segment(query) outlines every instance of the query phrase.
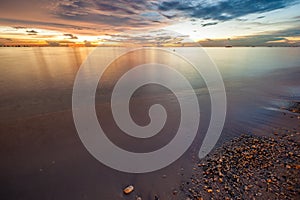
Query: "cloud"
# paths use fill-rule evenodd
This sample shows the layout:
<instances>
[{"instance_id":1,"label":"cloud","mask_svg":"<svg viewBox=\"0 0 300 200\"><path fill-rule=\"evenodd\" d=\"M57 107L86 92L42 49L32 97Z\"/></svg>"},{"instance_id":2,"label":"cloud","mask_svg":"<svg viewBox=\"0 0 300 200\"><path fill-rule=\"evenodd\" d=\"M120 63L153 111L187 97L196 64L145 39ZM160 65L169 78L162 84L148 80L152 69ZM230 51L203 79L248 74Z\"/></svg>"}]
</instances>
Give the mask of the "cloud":
<instances>
[{"instance_id":1,"label":"cloud","mask_svg":"<svg viewBox=\"0 0 300 200\"><path fill-rule=\"evenodd\" d=\"M91 4L87 1L75 0L69 0L65 1L59 1L57 5L53 8L55 8L53 12L54 14L59 15L73 17L77 16L88 15L88 9L85 9Z\"/></svg>"},{"instance_id":2,"label":"cloud","mask_svg":"<svg viewBox=\"0 0 300 200\"><path fill-rule=\"evenodd\" d=\"M119 43L127 44L146 45L159 45L176 44L180 44L186 41L190 42L189 37L188 35L182 35L171 31L163 30L155 30L157 31L152 31L146 34L138 34L134 35L122 34L111 35L111 38L104 41L108 42Z\"/></svg>"},{"instance_id":3,"label":"cloud","mask_svg":"<svg viewBox=\"0 0 300 200\"><path fill-rule=\"evenodd\" d=\"M171 15L165 14L163 14L161 15L168 19L173 19L177 17L179 17L175 14Z\"/></svg>"},{"instance_id":4,"label":"cloud","mask_svg":"<svg viewBox=\"0 0 300 200\"><path fill-rule=\"evenodd\" d=\"M17 0L11 0L1 4L0 9L1 14L0 21L1 25L30 27L35 28L41 28L53 30L59 30L74 29L65 32L70 32L73 34L81 34L96 35L108 32L108 33L117 32L143 30L154 27L162 26L167 19L155 10L152 4L153 0L69 0L45 0L41 1L37 0L29 0L20 2ZM23 10L19 7L24 7Z\"/></svg>"},{"instance_id":5,"label":"cloud","mask_svg":"<svg viewBox=\"0 0 300 200\"><path fill-rule=\"evenodd\" d=\"M22 26L16 26L12 28L19 29L26 29L28 27Z\"/></svg>"},{"instance_id":6,"label":"cloud","mask_svg":"<svg viewBox=\"0 0 300 200\"><path fill-rule=\"evenodd\" d=\"M150 24L152 20L149 20L148 16L141 15L147 13L147 6L148 4L146 0L113 0L115 1L107 0L69 0L59 2L53 9L52 13L59 18L67 20L71 20L90 23L101 24L105 24L113 26L129 26L133 25L138 26L146 26ZM159 20L156 16L155 21ZM141 21L145 21L142 24Z\"/></svg>"},{"instance_id":7,"label":"cloud","mask_svg":"<svg viewBox=\"0 0 300 200\"><path fill-rule=\"evenodd\" d=\"M74 34L65 34L63 35L69 38L67 39L78 39L78 37L73 35Z\"/></svg>"},{"instance_id":8,"label":"cloud","mask_svg":"<svg viewBox=\"0 0 300 200\"><path fill-rule=\"evenodd\" d=\"M29 32L27 29L26 33L27 31L28 35L37 35L38 32L34 30L30 30Z\"/></svg>"},{"instance_id":9,"label":"cloud","mask_svg":"<svg viewBox=\"0 0 300 200\"><path fill-rule=\"evenodd\" d=\"M219 23L216 22L212 22L208 23L202 24L202 27L215 25Z\"/></svg>"},{"instance_id":10,"label":"cloud","mask_svg":"<svg viewBox=\"0 0 300 200\"><path fill-rule=\"evenodd\" d=\"M278 31L272 32L266 32L262 34L258 35L254 35L225 39L227 38L221 39L213 39L215 40L208 39L198 42L203 46L224 46L228 44L235 46L271 46L269 45L278 46L285 46L296 45L294 46L300 45L300 43L289 43L292 42L287 39L289 37L300 37L300 27L295 27L295 28Z\"/></svg>"},{"instance_id":11,"label":"cloud","mask_svg":"<svg viewBox=\"0 0 300 200\"><path fill-rule=\"evenodd\" d=\"M283 8L292 5L299 0L292 0L288 1L284 0L271 0L273 1L259 0L255 1L251 0L232 0L216 1L213 3L205 3L205 1L187 0L173 0L171 1L163 1L158 5L158 9L162 11L162 12L167 11L174 10L179 11L185 16L197 18L218 20L219 21L225 21L233 19L250 14L257 13L262 13Z\"/></svg>"},{"instance_id":12,"label":"cloud","mask_svg":"<svg viewBox=\"0 0 300 200\"><path fill-rule=\"evenodd\" d=\"M133 7L134 6L130 4L130 1L123 1L117 0L111 1L107 1L103 0L105 1L94 1L97 10L106 11L112 12L110 11L116 12L119 14L126 14L133 15L138 13L138 10L136 10L141 8L137 6L139 5L134 5L138 9L134 9ZM137 2L136 0L135 4L143 2L144 4L145 2L143 1Z\"/></svg>"},{"instance_id":13,"label":"cloud","mask_svg":"<svg viewBox=\"0 0 300 200\"><path fill-rule=\"evenodd\" d=\"M159 27L164 25L168 19L155 10L151 2L147 0L113 0L115 1L107 0L65 0L63 1L57 1L48 11L55 20L52 20L52 22L69 25L74 23L83 28L79 28L71 33L82 34L82 31L76 31L79 30L86 30L86 27L93 27L95 30L89 33L96 36L100 32L116 32L144 30L146 29Z\"/></svg>"},{"instance_id":14,"label":"cloud","mask_svg":"<svg viewBox=\"0 0 300 200\"><path fill-rule=\"evenodd\" d=\"M58 22L51 22L50 20L40 21L32 20L16 19L0 18L0 24L3 24L8 25L16 29L29 29L30 27L35 28L39 28L51 30L55 30L65 32L66 30L69 32L73 30L75 32L85 34L95 34L96 30L96 27L90 26L83 24L78 23L74 23L74 20L72 23L66 22L62 23ZM110 30L108 29L102 28L103 31ZM98 34L102 32L97 30ZM19 25L22 24L22 26Z\"/></svg>"},{"instance_id":15,"label":"cloud","mask_svg":"<svg viewBox=\"0 0 300 200\"><path fill-rule=\"evenodd\" d=\"M13 41L11 38L0 38L0 40Z\"/></svg>"}]
</instances>

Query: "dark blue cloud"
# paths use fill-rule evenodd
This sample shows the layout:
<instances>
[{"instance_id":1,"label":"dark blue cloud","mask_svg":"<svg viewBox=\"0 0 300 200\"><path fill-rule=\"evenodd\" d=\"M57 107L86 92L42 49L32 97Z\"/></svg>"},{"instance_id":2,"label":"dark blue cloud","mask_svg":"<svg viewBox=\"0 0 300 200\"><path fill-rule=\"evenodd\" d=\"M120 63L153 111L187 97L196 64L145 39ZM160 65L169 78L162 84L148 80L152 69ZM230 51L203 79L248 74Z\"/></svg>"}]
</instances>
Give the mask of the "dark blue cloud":
<instances>
[{"instance_id":1,"label":"dark blue cloud","mask_svg":"<svg viewBox=\"0 0 300 200\"><path fill-rule=\"evenodd\" d=\"M164 1L158 5L158 9L162 11L170 11L172 10L177 11L181 11L185 15L189 17L218 20L220 21L224 21L236 18L250 14L255 13L262 13L283 8L287 7L296 3L300 0L255 0L233 0L221 1L213 4L203 3L203 1L187 0L173 0L171 1Z\"/></svg>"},{"instance_id":2,"label":"dark blue cloud","mask_svg":"<svg viewBox=\"0 0 300 200\"><path fill-rule=\"evenodd\" d=\"M202 27L208 26L217 25L219 23L215 22L212 22L208 23L202 24Z\"/></svg>"}]
</instances>

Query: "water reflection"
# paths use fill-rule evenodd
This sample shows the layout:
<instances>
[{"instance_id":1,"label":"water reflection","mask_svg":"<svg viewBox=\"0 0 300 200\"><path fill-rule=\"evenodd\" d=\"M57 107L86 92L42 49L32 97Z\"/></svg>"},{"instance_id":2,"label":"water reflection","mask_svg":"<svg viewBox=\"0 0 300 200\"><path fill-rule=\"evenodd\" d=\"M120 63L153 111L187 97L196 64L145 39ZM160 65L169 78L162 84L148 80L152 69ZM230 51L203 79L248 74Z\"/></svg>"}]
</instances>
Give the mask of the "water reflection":
<instances>
[{"instance_id":1,"label":"water reflection","mask_svg":"<svg viewBox=\"0 0 300 200\"><path fill-rule=\"evenodd\" d=\"M0 78L1 104L1 119L8 118L12 119L44 112L51 112L52 109L57 110L70 108L70 95L72 91L73 82L77 71L83 61L94 48L0 48L0 66L1 74ZM270 77L277 76L281 79L286 78L285 82L292 83L291 88L295 88L299 85L297 80L293 79L293 74L289 74L291 78L289 78L283 74L284 70L290 68L300 67L300 48L232 48L228 49L220 48L206 48L208 54L216 64L220 70L224 79L228 91L234 90L237 91L250 87L244 83L254 84L251 88L257 90L255 83L259 77L266 76ZM129 58L126 62L123 59L118 67L112 67L113 71L108 71L107 77L102 80L108 83L120 72L128 66L132 66L142 62L145 57L144 55L136 55ZM184 73L194 86L202 86L199 78L191 68L187 68L176 63L172 63L172 58L165 57L151 59L153 60L167 60ZM126 49L118 48L101 48L98 60L105 58L111 58L120 53L126 51ZM179 48L175 51L182 55L197 56L197 52L195 48ZM288 91L295 94L294 89L287 90L281 89L284 91L278 93L284 93ZM153 72L153 76L159 75L159 72ZM32 107L34 103L43 106ZM267 89L274 90L274 85ZM39 110L42 107L51 107L51 109L43 108ZM276 79L273 84L278 84ZM199 57L199 63L203 59ZM262 84L266 87L268 84ZM272 78L267 79L272 81ZM43 105L47 102L46 106Z\"/></svg>"}]
</instances>

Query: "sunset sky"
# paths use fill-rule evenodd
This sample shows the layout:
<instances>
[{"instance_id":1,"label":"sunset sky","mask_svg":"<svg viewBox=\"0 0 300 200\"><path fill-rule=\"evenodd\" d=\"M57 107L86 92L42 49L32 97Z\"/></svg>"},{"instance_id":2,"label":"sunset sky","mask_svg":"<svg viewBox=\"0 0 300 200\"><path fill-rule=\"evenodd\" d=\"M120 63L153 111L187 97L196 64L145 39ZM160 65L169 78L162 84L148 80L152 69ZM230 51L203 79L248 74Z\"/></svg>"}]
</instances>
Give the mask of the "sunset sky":
<instances>
[{"instance_id":1,"label":"sunset sky","mask_svg":"<svg viewBox=\"0 0 300 200\"><path fill-rule=\"evenodd\" d=\"M64 45L83 45L87 46L94 45L119 45L123 44L160 45L168 44L175 45L182 45L182 43L198 42L204 46L223 46L229 44L235 46L300 46L300 0L294 0L189 0L25 0L0 0L0 45L11 45L22 44L35 45L35 44L55 46Z\"/></svg>"}]
</instances>

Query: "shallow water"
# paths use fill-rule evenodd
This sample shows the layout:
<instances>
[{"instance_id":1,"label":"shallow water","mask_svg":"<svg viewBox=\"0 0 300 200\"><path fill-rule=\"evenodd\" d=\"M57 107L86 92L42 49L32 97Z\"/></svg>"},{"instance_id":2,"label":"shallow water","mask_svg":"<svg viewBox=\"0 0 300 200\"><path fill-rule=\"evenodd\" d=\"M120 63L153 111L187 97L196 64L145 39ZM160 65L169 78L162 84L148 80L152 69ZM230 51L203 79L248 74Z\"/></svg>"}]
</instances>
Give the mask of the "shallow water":
<instances>
[{"instance_id":1,"label":"shallow water","mask_svg":"<svg viewBox=\"0 0 300 200\"><path fill-rule=\"evenodd\" d=\"M172 194L172 189L177 189L181 181L188 177L192 160L197 157L198 150L208 125L210 114L210 104L208 92L202 79L193 69L186 65L176 66L171 57L158 58L167 61L178 68L188 79L195 90L199 101L201 112L201 120L198 136L190 149L184 156L168 167L153 173L134 175L115 171L103 165L92 157L87 151L81 142L77 134L72 117L72 90L76 74L81 64L94 48L61 48L0 48L0 130L1 178L0 182L1 190L0 195L6 199L131 199L136 195L140 195L145 199L153 199L154 195L158 195L163 199L176 199ZM219 144L235 136L245 133L252 133L270 130L270 125L281 126L285 123L276 119L281 114L279 107L286 105L290 100L300 100L300 48L206 48L205 50L219 69L224 81L227 97L227 117ZM144 56L131 57L111 66L111 70L107 72L97 90L96 97L96 107L98 118L109 138L116 144L125 149L136 152L143 152L158 149L168 143L174 135L179 118L178 103L174 95L168 89L155 86L146 87L136 92L132 101L133 113L133 118L139 125L145 125L150 122L146 111L152 103L160 103L165 106L170 117L165 128L153 138L144 140L129 137L121 132L115 125L112 119L109 107L110 92L114 83L123 71L143 61ZM129 49L120 48L100 48L99 60L112 58ZM198 48L176 48L174 53L189 57L198 58ZM188 101L192 91L188 91L174 80L169 80L175 85L182 96ZM124 198L122 188L133 183L136 187L136 193ZM154 71L147 75L156 76L165 76L158 71ZM87 81L94 74L87 71L86 77ZM204 62L206 58L199 56L199 62ZM167 178L161 177L167 174Z\"/></svg>"}]
</instances>

